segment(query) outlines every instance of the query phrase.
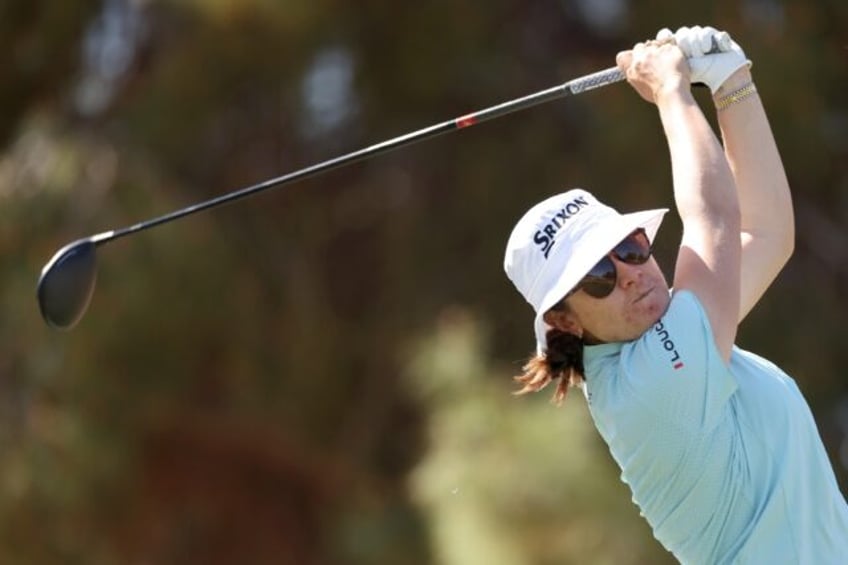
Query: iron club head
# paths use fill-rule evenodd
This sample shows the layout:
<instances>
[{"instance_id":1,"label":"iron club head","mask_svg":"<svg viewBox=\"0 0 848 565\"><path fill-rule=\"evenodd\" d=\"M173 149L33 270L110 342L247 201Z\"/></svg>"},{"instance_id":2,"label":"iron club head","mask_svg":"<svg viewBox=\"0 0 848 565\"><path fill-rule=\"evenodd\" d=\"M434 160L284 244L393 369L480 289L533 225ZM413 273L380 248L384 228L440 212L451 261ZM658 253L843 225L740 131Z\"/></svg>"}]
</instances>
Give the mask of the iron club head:
<instances>
[{"instance_id":1,"label":"iron club head","mask_svg":"<svg viewBox=\"0 0 848 565\"><path fill-rule=\"evenodd\" d=\"M58 329L70 329L81 319L89 304L94 290L96 279L96 241L92 238L85 238L73 242L60 249L43 268L37 286L37 297L43 319L51 326Z\"/></svg>"}]
</instances>

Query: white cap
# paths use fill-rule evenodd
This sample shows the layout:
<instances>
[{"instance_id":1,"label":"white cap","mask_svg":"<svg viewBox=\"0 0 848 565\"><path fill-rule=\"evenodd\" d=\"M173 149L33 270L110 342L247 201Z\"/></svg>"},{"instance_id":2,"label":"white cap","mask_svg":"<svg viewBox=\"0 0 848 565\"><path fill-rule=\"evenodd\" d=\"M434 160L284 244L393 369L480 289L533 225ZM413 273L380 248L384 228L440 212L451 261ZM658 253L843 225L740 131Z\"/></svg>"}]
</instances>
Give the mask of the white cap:
<instances>
[{"instance_id":1,"label":"white cap","mask_svg":"<svg viewBox=\"0 0 848 565\"><path fill-rule=\"evenodd\" d=\"M504 266L507 276L536 311L534 329L539 355L547 349L546 334L549 328L543 319L544 313L559 302L590 271L592 267L621 241L638 228L644 229L652 242L667 209L658 209L626 214L622 214L600 202L586 190L573 189L549 198L533 206L517 223L510 236L505 253Z\"/></svg>"}]
</instances>

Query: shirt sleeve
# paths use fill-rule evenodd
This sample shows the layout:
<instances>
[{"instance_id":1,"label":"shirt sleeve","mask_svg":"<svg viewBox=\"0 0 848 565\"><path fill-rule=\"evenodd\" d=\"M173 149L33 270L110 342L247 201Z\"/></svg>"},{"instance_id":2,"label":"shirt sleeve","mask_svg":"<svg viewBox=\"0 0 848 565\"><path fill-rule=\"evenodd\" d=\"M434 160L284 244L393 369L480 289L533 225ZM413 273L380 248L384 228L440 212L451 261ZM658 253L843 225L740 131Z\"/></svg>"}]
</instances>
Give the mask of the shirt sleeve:
<instances>
[{"instance_id":1,"label":"shirt sleeve","mask_svg":"<svg viewBox=\"0 0 848 565\"><path fill-rule=\"evenodd\" d=\"M701 429L713 427L726 408L728 401L737 389L737 383L718 352L707 316L696 296L688 291L676 291L673 295L669 308L661 320L645 334L622 351L624 376L631 393L645 406L649 406L659 419L681 424L689 424Z\"/></svg>"}]
</instances>

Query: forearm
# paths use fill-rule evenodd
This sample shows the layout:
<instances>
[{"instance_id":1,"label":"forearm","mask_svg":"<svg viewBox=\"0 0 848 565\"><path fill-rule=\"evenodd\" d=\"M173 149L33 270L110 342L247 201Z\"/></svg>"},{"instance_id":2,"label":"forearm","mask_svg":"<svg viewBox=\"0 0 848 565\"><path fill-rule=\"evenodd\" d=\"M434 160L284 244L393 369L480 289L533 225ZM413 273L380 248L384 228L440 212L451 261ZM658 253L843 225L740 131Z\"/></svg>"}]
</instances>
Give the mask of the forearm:
<instances>
[{"instance_id":1,"label":"forearm","mask_svg":"<svg viewBox=\"0 0 848 565\"><path fill-rule=\"evenodd\" d=\"M710 224L715 229L739 230L739 211L734 180L719 141L688 89L682 92L671 92L657 98L657 104L670 152L676 206L686 228L687 222L702 222Z\"/></svg>"},{"instance_id":2,"label":"forearm","mask_svg":"<svg viewBox=\"0 0 848 565\"><path fill-rule=\"evenodd\" d=\"M717 112L718 120L724 143L726 159L730 166L736 184L741 215L741 230L753 237L767 237L784 253L790 253L794 239L794 219L790 191L784 168L759 95L755 93ZM747 67L736 72L715 94L714 100L718 101L728 94L752 82L751 74Z\"/></svg>"}]
</instances>

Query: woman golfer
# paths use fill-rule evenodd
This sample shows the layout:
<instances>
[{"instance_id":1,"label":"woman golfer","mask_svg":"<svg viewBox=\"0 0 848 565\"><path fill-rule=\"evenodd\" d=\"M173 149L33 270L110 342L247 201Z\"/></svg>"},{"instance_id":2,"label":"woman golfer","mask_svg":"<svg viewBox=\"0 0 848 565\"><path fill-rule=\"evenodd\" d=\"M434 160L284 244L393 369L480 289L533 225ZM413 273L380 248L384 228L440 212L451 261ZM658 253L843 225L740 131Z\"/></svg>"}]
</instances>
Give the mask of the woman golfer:
<instances>
[{"instance_id":1,"label":"woman golfer","mask_svg":"<svg viewBox=\"0 0 848 565\"><path fill-rule=\"evenodd\" d=\"M848 506L838 487L812 415L795 382L771 362L734 346L738 324L751 310L794 251L793 211L786 177L744 53L728 35L711 28L695 27L661 31L657 38L618 54L617 63L634 89L657 108L670 151L675 205L684 226L671 291L650 250L665 210L620 214L579 188L539 202L520 219L509 239L505 260L506 273L534 309L538 355L525 366L520 393L537 391L555 381L555 400L562 401L570 384L583 388L591 415L656 538L683 563L848 564ZM689 84L697 82L711 87L724 146L719 142L693 97Z\"/></svg>"}]
</instances>

